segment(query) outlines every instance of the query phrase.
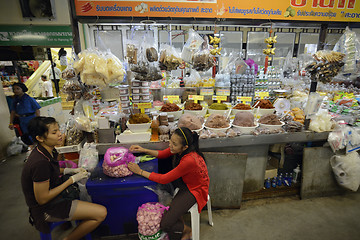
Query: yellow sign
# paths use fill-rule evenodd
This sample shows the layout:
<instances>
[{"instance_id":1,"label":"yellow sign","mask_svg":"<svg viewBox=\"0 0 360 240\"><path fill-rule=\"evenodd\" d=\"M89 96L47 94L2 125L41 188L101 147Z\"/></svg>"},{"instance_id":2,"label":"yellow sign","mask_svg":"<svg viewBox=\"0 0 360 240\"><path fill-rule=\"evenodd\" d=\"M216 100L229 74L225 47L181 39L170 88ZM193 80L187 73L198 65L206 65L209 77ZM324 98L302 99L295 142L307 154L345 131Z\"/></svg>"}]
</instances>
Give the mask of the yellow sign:
<instances>
[{"instance_id":1,"label":"yellow sign","mask_svg":"<svg viewBox=\"0 0 360 240\"><path fill-rule=\"evenodd\" d=\"M217 89L216 91L216 95L219 96L230 96L230 89Z\"/></svg>"},{"instance_id":2,"label":"yellow sign","mask_svg":"<svg viewBox=\"0 0 360 240\"><path fill-rule=\"evenodd\" d=\"M214 96L213 95L212 100L218 101L216 102L221 103L221 101L226 101L227 100L227 96Z\"/></svg>"},{"instance_id":3,"label":"yellow sign","mask_svg":"<svg viewBox=\"0 0 360 240\"><path fill-rule=\"evenodd\" d=\"M242 103L245 104L251 104L252 100L252 97L248 97L238 96L237 99L237 101Z\"/></svg>"},{"instance_id":4,"label":"yellow sign","mask_svg":"<svg viewBox=\"0 0 360 240\"><path fill-rule=\"evenodd\" d=\"M163 96L163 100L165 101L169 101L171 103L176 102L174 101L178 102L179 100L179 96L177 95L166 95L168 96Z\"/></svg>"},{"instance_id":5,"label":"yellow sign","mask_svg":"<svg viewBox=\"0 0 360 240\"><path fill-rule=\"evenodd\" d=\"M118 17L160 17L158 16L177 18L199 18L248 19L285 20L289 21L293 20L302 21L317 21L321 22L326 21L360 22L360 0L282 0L272 1L264 0L250 1L228 0L208 0L196 1L182 0L142 1L130 0L126 1L118 0L99 0L95 1L79 0L74 0L76 13L77 16L95 16Z\"/></svg>"},{"instance_id":6,"label":"yellow sign","mask_svg":"<svg viewBox=\"0 0 360 240\"><path fill-rule=\"evenodd\" d=\"M198 103L198 101L203 101L204 100L204 96L198 95L190 95L188 96L189 100L194 100L195 103Z\"/></svg>"},{"instance_id":7,"label":"yellow sign","mask_svg":"<svg viewBox=\"0 0 360 240\"><path fill-rule=\"evenodd\" d=\"M256 92L255 95L257 97L261 97L259 98L264 99L264 97L269 97L269 92Z\"/></svg>"},{"instance_id":8,"label":"yellow sign","mask_svg":"<svg viewBox=\"0 0 360 240\"><path fill-rule=\"evenodd\" d=\"M150 108L152 108L152 103L150 102L146 102L148 103L134 103L134 107L138 108L139 110L140 108L141 113L144 113L145 111L145 109Z\"/></svg>"},{"instance_id":9,"label":"yellow sign","mask_svg":"<svg viewBox=\"0 0 360 240\"><path fill-rule=\"evenodd\" d=\"M200 95L207 96L213 95L214 93L214 92L213 88L201 88L200 91Z\"/></svg>"}]
</instances>

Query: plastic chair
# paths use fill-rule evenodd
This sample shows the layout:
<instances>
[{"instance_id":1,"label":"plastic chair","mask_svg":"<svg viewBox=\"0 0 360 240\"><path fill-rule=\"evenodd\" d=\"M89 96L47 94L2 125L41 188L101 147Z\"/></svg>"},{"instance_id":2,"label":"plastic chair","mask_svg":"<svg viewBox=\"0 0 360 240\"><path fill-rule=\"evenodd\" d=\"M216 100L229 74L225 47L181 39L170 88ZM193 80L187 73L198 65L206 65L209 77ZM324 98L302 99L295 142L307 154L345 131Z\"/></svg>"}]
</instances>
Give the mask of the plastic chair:
<instances>
[{"instance_id":1,"label":"plastic chair","mask_svg":"<svg viewBox=\"0 0 360 240\"><path fill-rule=\"evenodd\" d=\"M200 240L200 214L198 211L198 205L196 202L189 210L189 211L191 215L191 221L192 235L192 239L195 240ZM208 212L208 221L210 226L213 226L212 214L211 205L211 200L209 194L208 196L207 206Z\"/></svg>"},{"instance_id":2,"label":"plastic chair","mask_svg":"<svg viewBox=\"0 0 360 240\"><path fill-rule=\"evenodd\" d=\"M200 214L198 211L198 204L196 203L187 211L190 212L191 218L192 238L192 240L200 240ZM211 205L211 199L209 195L208 196L207 206L208 212L208 221L210 226L213 226L212 212ZM174 192L174 196L176 195L179 190L179 188L176 188Z\"/></svg>"},{"instance_id":3,"label":"plastic chair","mask_svg":"<svg viewBox=\"0 0 360 240\"><path fill-rule=\"evenodd\" d=\"M48 223L50 227L50 233L47 234L45 233L40 232L40 239L43 240L52 240L51 232L58 226L68 221L61 221L59 222L50 222ZM88 233L85 237L86 240L92 240L90 233L89 235Z\"/></svg>"}]
</instances>

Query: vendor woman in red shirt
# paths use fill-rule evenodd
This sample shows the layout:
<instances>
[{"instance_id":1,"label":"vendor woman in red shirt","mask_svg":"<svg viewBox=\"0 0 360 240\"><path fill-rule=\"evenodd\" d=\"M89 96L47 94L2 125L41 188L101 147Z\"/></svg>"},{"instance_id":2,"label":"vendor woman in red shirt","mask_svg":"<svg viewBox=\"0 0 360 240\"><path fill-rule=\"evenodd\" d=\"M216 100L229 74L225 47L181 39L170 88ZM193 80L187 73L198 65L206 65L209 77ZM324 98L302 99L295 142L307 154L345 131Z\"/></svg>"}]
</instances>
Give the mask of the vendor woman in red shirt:
<instances>
[{"instance_id":1,"label":"vendor woman in red shirt","mask_svg":"<svg viewBox=\"0 0 360 240\"><path fill-rule=\"evenodd\" d=\"M199 213L207 203L209 184L209 178L207 169L203 154L199 151L199 137L197 133L193 132L187 128L182 127L175 130L170 139L169 148L161 151L146 149L136 145L130 146L130 151L142 152L160 158L167 158L173 155L175 156L173 163L174 169L165 174L152 173L142 170L136 163L129 163L128 168L134 173L147 178L152 181L162 184L166 184L174 181L178 179L182 179L184 184L180 184L178 192L172 201L169 210L164 214L160 224L161 229L168 233L170 240L187 239L191 239L191 228L183 223L182 216L197 202Z\"/></svg>"}]
</instances>

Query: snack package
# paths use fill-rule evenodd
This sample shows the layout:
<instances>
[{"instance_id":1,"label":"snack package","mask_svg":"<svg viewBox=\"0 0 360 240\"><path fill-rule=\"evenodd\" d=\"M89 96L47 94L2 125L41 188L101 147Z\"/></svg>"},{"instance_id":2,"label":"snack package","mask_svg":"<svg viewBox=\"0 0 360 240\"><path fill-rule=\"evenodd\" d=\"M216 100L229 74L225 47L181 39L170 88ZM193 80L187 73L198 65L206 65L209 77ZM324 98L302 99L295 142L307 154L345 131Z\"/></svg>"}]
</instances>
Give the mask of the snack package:
<instances>
[{"instance_id":1,"label":"snack package","mask_svg":"<svg viewBox=\"0 0 360 240\"><path fill-rule=\"evenodd\" d=\"M346 29L344 33L334 47L333 51L341 52L342 53L346 55L344 58L344 65L342 69L343 73L345 74L358 72L356 62L360 60L360 43L357 37L355 32L350 30L347 26Z\"/></svg>"},{"instance_id":2,"label":"snack package","mask_svg":"<svg viewBox=\"0 0 360 240\"><path fill-rule=\"evenodd\" d=\"M80 73L80 77L82 81L87 85L93 86L97 86L103 88L111 83L122 82L125 74L124 68L120 60L114 55L109 51L105 52L101 52L97 50L87 49L78 54L79 59L74 62L74 68L76 72Z\"/></svg>"},{"instance_id":3,"label":"snack package","mask_svg":"<svg viewBox=\"0 0 360 240\"><path fill-rule=\"evenodd\" d=\"M200 51L199 51L194 54L192 61L193 68L198 71L206 71L216 65L215 59L214 58L212 54L211 56L209 49L205 49Z\"/></svg>"},{"instance_id":4,"label":"snack package","mask_svg":"<svg viewBox=\"0 0 360 240\"><path fill-rule=\"evenodd\" d=\"M160 47L160 60L159 58L160 65L160 69L168 71L175 70L182 64L182 60L180 56L180 53L172 46L166 44L162 44Z\"/></svg>"},{"instance_id":5,"label":"snack package","mask_svg":"<svg viewBox=\"0 0 360 240\"><path fill-rule=\"evenodd\" d=\"M191 63L193 55L200 47L203 44L204 40L195 30L191 28L191 29L188 30L188 39L184 46L181 54L181 58L186 62Z\"/></svg>"}]
</instances>

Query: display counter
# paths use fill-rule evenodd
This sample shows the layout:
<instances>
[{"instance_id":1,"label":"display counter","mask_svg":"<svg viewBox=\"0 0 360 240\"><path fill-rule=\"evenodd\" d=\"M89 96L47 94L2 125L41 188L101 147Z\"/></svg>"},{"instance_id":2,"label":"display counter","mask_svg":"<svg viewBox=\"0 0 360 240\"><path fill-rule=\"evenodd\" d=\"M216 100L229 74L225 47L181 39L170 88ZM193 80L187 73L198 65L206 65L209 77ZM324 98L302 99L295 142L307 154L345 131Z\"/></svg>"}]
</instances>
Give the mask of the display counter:
<instances>
[{"instance_id":1,"label":"display counter","mask_svg":"<svg viewBox=\"0 0 360 240\"><path fill-rule=\"evenodd\" d=\"M318 133L309 131L304 132L286 133L279 134L257 135L258 136L250 135L244 135L232 138L224 138L202 139L199 141L200 149L204 152L214 152L237 153L247 153L247 158L243 192L255 192L261 190L263 187L268 156L269 146L273 144L289 143L294 142L313 142L326 141L328 137L329 132ZM161 150L168 147L168 142L158 142L156 143L150 142L148 143L139 143L142 147L155 150ZM101 143L96 145L100 155L104 154L109 147L116 146L123 146L128 148L133 144ZM226 166L231 169L231 165ZM222 162L220 158L218 162Z\"/></svg>"}]
</instances>

